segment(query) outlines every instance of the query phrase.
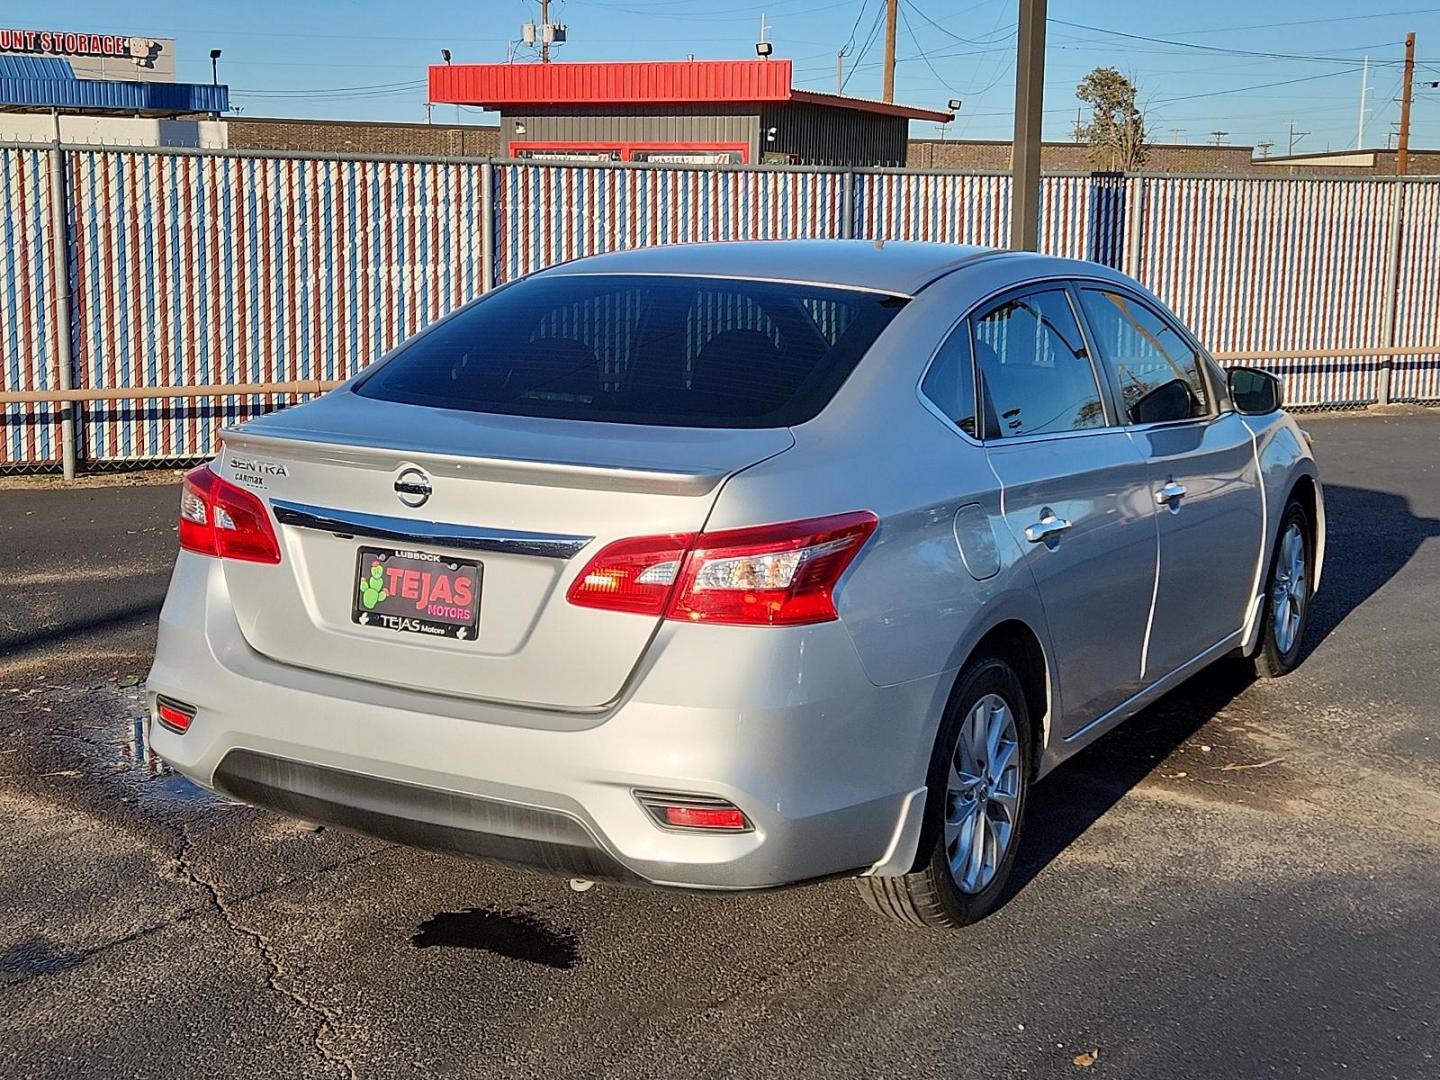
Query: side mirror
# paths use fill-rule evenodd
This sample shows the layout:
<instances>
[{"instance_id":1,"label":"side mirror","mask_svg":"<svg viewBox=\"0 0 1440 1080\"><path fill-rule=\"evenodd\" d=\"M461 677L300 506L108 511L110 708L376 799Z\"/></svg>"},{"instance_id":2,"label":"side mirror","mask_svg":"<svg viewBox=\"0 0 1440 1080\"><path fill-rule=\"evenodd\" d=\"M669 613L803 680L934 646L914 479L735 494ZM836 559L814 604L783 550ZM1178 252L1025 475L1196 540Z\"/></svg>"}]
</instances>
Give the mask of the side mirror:
<instances>
[{"instance_id":1,"label":"side mirror","mask_svg":"<svg viewBox=\"0 0 1440 1080\"><path fill-rule=\"evenodd\" d=\"M1280 410L1283 401L1282 386L1278 378L1270 373L1256 368L1238 367L1229 370L1228 379L1232 400L1237 412L1248 415L1264 415Z\"/></svg>"}]
</instances>

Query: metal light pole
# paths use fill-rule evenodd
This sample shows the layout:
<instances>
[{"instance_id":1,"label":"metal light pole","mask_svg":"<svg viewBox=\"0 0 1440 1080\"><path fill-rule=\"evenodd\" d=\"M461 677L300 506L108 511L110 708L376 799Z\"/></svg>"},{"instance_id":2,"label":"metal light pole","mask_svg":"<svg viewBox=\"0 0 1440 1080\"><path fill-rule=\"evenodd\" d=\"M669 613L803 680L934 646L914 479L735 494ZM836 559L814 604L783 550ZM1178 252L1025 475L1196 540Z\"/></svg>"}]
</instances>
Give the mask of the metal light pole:
<instances>
[{"instance_id":1,"label":"metal light pole","mask_svg":"<svg viewBox=\"0 0 1440 1080\"><path fill-rule=\"evenodd\" d=\"M1045 41L1047 8L1046 0L1019 0L1014 140L1012 151L1012 194L1010 246L1013 250L1038 250Z\"/></svg>"}]
</instances>

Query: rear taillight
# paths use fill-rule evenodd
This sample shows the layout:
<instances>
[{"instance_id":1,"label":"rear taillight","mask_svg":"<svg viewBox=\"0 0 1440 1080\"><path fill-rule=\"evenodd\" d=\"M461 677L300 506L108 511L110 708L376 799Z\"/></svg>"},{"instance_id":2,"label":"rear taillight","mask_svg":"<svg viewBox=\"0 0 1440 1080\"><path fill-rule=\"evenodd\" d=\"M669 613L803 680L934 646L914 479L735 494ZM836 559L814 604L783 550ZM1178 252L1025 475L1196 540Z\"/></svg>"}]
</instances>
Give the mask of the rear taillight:
<instances>
[{"instance_id":1,"label":"rear taillight","mask_svg":"<svg viewBox=\"0 0 1440 1080\"><path fill-rule=\"evenodd\" d=\"M576 579L569 592L569 601L584 606L657 615L676 620L747 625L801 625L837 619L832 593L836 584L877 525L876 515L863 511L829 517L686 536L648 537L617 541L599 552Z\"/></svg>"},{"instance_id":2,"label":"rear taillight","mask_svg":"<svg viewBox=\"0 0 1440 1080\"><path fill-rule=\"evenodd\" d=\"M663 612L687 550L694 539L693 534L673 534L665 536L635 538L618 541L607 546L595 556L573 583L567 595L569 602L581 606L659 616Z\"/></svg>"},{"instance_id":3,"label":"rear taillight","mask_svg":"<svg viewBox=\"0 0 1440 1080\"><path fill-rule=\"evenodd\" d=\"M671 619L750 625L796 625L829 621L838 617L831 595L836 584L877 525L877 518L869 512L859 512L824 518L701 534L686 560L666 616Z\"/></svg>"},{"instance_id":4,"label":"rear taillight","mask_svg":"<svg viewBox=\"0 0 1440 1080\"><path fill-rule=\"evenodd\" d=\"M205 464L186 473L182 489L179 526L179 542L183 549L206 555L274 565L282 560L279 545L263 502L255 495L219 477Z\"/></svg>"}]
</instances>

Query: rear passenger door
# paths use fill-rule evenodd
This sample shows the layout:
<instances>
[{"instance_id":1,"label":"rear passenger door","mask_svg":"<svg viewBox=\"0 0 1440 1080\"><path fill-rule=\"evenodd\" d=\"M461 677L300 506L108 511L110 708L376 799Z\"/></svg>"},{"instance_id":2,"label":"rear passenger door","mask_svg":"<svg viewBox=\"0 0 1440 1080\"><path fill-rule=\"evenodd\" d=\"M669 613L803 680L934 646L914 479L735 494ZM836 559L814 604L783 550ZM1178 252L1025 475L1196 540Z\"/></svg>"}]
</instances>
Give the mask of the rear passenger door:
<instances>
[{"instance_id":1,"label":"rear passenger door","mask_svg":"<svg viewBox=\"0 0 1440 1080\"><path fill-rule=\"evenodd\" d=\"M1058 733L1069 736L1126 700L1140 688L1141 657L1155 580L1156 558L1155 511L1145 459L1116 419L1088 353L1068 289L1057 285L1011 295L982 310L970 323L980 382L982 436L992 466L1003 488L1003 517L1030 565L1045 609L1062 702Z\"/></svg>"},{"instance_id":2,"label":"rear passenger door","mask_svg":"<svg viewBox=\"0 0 1440 1080\"><path fill-rule=\"evenodd\" d=\"M1163 677L1220 644L1243 627L1255 586L1262 525L1262 499L1250 431L1234 411L1220 411L1197 348L1177 324L1135 293L1118 286L1080 283L1077 293L1091 339L1112 382L1123 422L1146 461L1158 524L1159 570L1153 619L1146 650L1144 676L1147 683Z\"/></svg>"}]
</instances>

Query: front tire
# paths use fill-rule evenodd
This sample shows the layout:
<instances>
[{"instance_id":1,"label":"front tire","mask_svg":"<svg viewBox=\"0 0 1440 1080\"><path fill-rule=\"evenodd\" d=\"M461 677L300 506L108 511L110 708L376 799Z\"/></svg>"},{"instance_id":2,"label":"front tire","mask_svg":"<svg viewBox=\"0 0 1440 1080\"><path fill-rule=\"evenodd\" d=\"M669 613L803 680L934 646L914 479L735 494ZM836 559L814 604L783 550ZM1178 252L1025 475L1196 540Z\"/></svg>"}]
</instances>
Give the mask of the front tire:
<instances>
[{"instance_id":1,"label":"front tire","mask_svg":"<svg viewBox=\"0 0 1440 1080\"><path fill-rule=\"evenodd\" d=\"M1313 534L1306 510L1300 502L1291 499L1282 516L1266 584L1260 644L1252 661L1257 677L1276 678L1289 673L1299 662L1313 594Z\"/></svg>"},{"instance_id":2,"label":"front tire","mask_svg":"<svg viewBox=\"0 0 1440 1080\"><path fill-rule=\"evenodd\" d=\"M978 922L1001 905L1020 843L1030 781L1031 727L1022 686L1012 667L996 657L974 659L962 672L941 725L927 783L927 798L916 869L902 876L857 878L862 897L874 911L912 927L955 928Z\"/></svg>"}]
</instances>

